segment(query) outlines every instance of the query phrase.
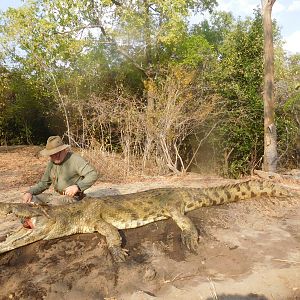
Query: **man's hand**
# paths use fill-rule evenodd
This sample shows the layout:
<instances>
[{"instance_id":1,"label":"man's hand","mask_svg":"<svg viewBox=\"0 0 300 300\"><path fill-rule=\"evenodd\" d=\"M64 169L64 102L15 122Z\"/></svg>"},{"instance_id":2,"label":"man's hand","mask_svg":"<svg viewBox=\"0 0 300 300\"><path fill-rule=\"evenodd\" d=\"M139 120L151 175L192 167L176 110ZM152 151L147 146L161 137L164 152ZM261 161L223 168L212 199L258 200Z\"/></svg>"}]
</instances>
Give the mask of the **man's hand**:
<instances>
[{"instance_id":1,"label":"man's hand","mask_svg":"<svg viewBox=\"0 0 300 300\"><path fill-rule=\"evenodd\" d=\"M76 193L80 191L79 187L77 185L74 185L67 187L64 192L65 195L72 197L74 197Z\"/></svg>"},{"instance_id":2,"label":"man's hand","mask_svg":"<svg viewBox=\"0 0 300 300\"><path fill-rule=\"evenodd\" d=\"M33 195L29 192L26 192L23 196L23 201L24 203L28 203L32 202Z\"/></svg>"}]
</instances>

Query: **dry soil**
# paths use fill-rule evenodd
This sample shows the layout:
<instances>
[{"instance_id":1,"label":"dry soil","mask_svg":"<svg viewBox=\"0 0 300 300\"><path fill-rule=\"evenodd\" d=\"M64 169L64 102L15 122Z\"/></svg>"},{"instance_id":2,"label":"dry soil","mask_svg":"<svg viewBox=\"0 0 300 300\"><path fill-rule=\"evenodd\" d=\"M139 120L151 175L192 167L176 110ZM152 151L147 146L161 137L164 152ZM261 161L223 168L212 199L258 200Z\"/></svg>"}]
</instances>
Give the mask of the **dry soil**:
<instances>
[{"instance_id":1,"label":"dry soil","mask_svg":"<svg viewBox=\"0 0 300 300\"><path fill-rule=\"evenodd\" d=\"M130 300L157 299L172 300L245 299L277 300L300 299L300 199L290 199L261 198L219 206L199 209L188 214L196 226L201 236L199 247L196 253L190 253L180 243L180 231L171 220L156 222L140 228L122 231L124 247L129 250L129 257L125 263L117 264L113 262L107 248L104 238L98 234L81 234L50 241L41 241L0 255L0 299L35 299L98 300L105 299ZM0 147L0 202L20 202L23 192L41 176L47 160L36 157L39 147ZM182 186L203 187L220 185L233 181L216 177L191 174L184 176L162 177L142 180L125 184L115 184L100 181L88 191L90 195L95 196L129 193L165 186ZM20 225L16 218L10 216L2 220L0 230L0 238ZM284 184L296 189L300 188L300 181L295 179Z\"/></svg>"}]
</instances>

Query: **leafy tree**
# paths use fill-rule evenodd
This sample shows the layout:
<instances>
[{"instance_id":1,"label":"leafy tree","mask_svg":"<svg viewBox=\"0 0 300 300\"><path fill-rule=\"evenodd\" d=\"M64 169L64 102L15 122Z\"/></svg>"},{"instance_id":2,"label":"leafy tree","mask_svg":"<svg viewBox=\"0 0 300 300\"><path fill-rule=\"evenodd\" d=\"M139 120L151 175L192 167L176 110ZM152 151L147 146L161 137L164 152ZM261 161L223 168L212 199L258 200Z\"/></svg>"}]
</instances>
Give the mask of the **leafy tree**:
<instances>
[{"instance_id":1,"label":"leafy tree","mask_svg":"<svg viewBox=\"0 0 300 300\"><path fill-rule=\"evenodd\" d=\"M233 16L231 13L219 11L220 12L213 12L209 19L203 20L200 24L194 25L192 29L192 33L203 36L209 43L211 45L218 51L219 47L222 45L224 40L226 36L231 30L234 25L235 21Z\"/></svg>"},{"instance_id":2,"label":"leafy tree","mask_svg":"<svg viewBox=\"0 0 300 300\"><path fill-rule=\"evenodd\" d=\"M215 0L140 0L136 1L100 0L65 1L59 0L28 0L23 7L9 10L0 16L1 57L3 69L0 81L0 104L6 114L0 116L1 139L17 142L44 141L47 134L51 132L63 133L67 130L71 142L81 146L97 145L107 151L121 152L129 168L132 156L142 158L145 166L150 162L165 170L186 170L191 162L184 156L189 152L193 160L194 154L189 148L188 138L195 135L198 139L193 149L198 149L204 139L209 140L219 158L224 156L225 174L236 176L260 165L263 151L263 104L261 95L263 64L262 56L263 48L262 20L259 12L245 21L236 20L228 13L215 13L209 21L205 21L189 30L188 17L191 12L207 10L211 12L215 4ZM286 128L294 128L294 122L290 121L296 106L297 91L292 89L289 78L292 73L292 65L286 63L286 59L278 50L277 71L277 77L288 90L283 96L284 89L278 85L277 93L284 100L279 107L278 134L282 141L292 139L295 133L288 135ZM281 156L288 157L283 141L279 148Z\"/></svg>"},{"instance_id":3,"label":"leafy tree","mask_svg":"<svg viewBox=\"0 0 300 300\"><path fill-rule=\"evenodd\" d=\"M263 131L264 117L264 111L262 97L263 69L263 36L262 17L260 11L256 10L253 19L248 19L244 21L238 20L234 23L229 32L224 35L223 43L218 46L219 56L219 63L213 76L216 81L226 109L223 116L221 125L218 129L218 134L213 137L216 139L211 141L218 150L224 160L224 174L237 177L241 174L249 173L251 170L261 167L264 148L264 135ZM281 154L281 167L285 164L283 159L283 155L288 155L287 146L292 139L293 141L295 123L291 118L287 105L278 105L276 124L278 128L279 151ZM276 44L276 50L279 54L281 46L278 29L274 23L274 35ZM280 68L286 70L285 59L282 59L282 63ZM280 74L277 74L277 81L280 82Z\"/></svg>"},{"instance_id":4,"label":"leafy tree","mask_svg":"<svg viewBox=\"0 0 300 300\"><path fill-rule=\"evenodd\" d=\"M300 161L300 118L299 120L300 112L300 91L297 83L300 82L300 55L296 54L286 57L283 51L277 48L275 52L275 89L276 111L277 119L278 141L279 167L292 168L299 165Z\"/></svg>"},{"instance_id":5,"label":"leafy tree","mask_svg":"<svg viewBox=\"0 0 300 300\"><path fill-rule=\"evenodd\" d=\"M219 47L220 55L220 60L216 76L219 83L220 91L224 100L226 109L221 127L219 129L219 139L221 139L221 146L220 151L224 153L221 157L224 157L225 174L236 176L241 173L246 173L249 169L254 168L259 164L262 154L263 133L262 129L263 119L263 103L261 97L261 90L263 67L263 42L262 21L260 13L257 10L253 20L249 19L244 21L238 20L230 32L225 35L223 44Z\"/></svg>"},{"instance_id":6,"label":"leafy tree","mask_svg":"<svg viewBox=\"0 0 300 300\"><path fill-rule=\"evenodd\" d=\"M53 103L52 99L43 90L38 88L34 85L18 71L9 71L2 67L0 75L0 104L1 108L0 125L0 143L11 144L26 144L34 142L39 143L43 142L51 132L55 132L55 130L59 124L59 119L54 127L53 116L54 111L52 107Z\"/></svg>"},{"instance_id":7,"label":"leafy tree","mask_svg":"<svg viewBox=\"0 0 300 300\"><path fill-rule=\"evenodd\" d=\"M57 104L64 116L67 129L70 135L71 121L68 111L67 102L74 98L74 93L78 93L80 84L87 86L84 78L78 72L86 73L79 66L80 62L91 60L89 64L101 65L105 64L104 71L98 69L91 82L95 81L93 87L81 100L86 99L92 93L98 93L103 77L110 81L109 90L119 84L126 84L134 92L141 93L143 80L146 76L154 76L153 69L155 62L159 63L159 50L181 39L187 28L187 17L190 10L197 11L206 9L210 10L215 4L214 0L163 1L159 0L148 1L144 0L136 1L112 1L108 0L96 1L87 0L81 1L43 0L27 1L24 6L17 9L10 9L1 16L1 41L5 48L10 65L21 66L26 74L46 88L56 100ZM93 62L92 57L101 60ZM96 58L95 53L102 54ZM112 76L115 80L112 86ZM74 82L78 84L72 86ZM80 90L84 92L84 88Z\"/></svg>"}]
</instances>

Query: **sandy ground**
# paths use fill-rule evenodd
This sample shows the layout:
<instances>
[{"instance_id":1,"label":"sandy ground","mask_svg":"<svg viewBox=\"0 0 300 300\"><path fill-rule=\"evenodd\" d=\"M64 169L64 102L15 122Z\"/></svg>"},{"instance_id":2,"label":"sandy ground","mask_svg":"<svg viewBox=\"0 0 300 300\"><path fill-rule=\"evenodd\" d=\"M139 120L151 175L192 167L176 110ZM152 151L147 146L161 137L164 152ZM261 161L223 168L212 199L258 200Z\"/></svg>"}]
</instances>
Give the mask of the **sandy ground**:
<instances>
[{"instance_id":1,"label":"sandy ground","mask_svg":"<svg viewBox=\"0 0 300 300\"><path fill-rule=\"evenodd\" d=\"M125 263L117 264L112 261L103 237L97 234L83 234L50 241L41 241L0 255L0 299L35 299L140 300L147 299L182 300L215 299L230 300L246 299L277 300L300 299L300 199L278 199L260 198L214 207L198 209L188 214L199 231L201 238L197 253L190 253L181 244L179 230L171 220L156 222L140 228L121 231L125 248L129 250L130 255ZM28 186L37 180L43 171L47 160L35 157L38 147L0 149L0 188L1 202L20 202L22 194ZM186 186L199 187L214 186L231 181L216 177L206 177L194 174L182 177L171 177L150 179L126 184L113 184L106 182L100 182L89 190L89 194L95 196L129 193L163 186ZM10 216L1 222L0 233L2 237L19 225L18 220ZM299 181L295 180L291 183L284 182L294 188L300 188Z\"/></svg>"}]
</instances>

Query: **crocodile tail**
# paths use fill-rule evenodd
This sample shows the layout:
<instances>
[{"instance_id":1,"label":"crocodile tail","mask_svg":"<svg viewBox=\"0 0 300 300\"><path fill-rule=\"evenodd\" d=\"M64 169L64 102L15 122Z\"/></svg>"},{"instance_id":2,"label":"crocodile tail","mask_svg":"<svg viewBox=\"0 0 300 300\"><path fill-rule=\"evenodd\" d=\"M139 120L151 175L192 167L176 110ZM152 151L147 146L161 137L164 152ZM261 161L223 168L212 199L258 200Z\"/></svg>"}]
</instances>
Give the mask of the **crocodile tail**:
<instances>
[{"instance_id":1,"label":"crocodile tail","mask_svg":"<svg viewBox=\"0 0 300 300\"><path fill-rule=\"evenodd\" d=\"M220 186L201 189L192 189L188 191L189 196L184 198L189 199L185 203L185 211L189 211L200 207L218 205L226 203L249 199L251 198L263 196L278 197L286 197L293 196L291 191L283 186L275 184L269 181L253 180L248 180L248 181Z\"/></svg>"}]
</instances>

